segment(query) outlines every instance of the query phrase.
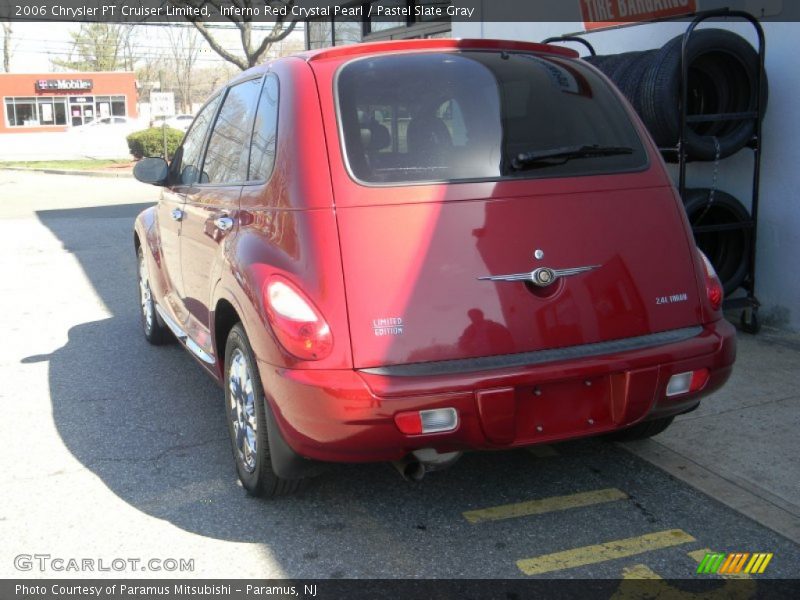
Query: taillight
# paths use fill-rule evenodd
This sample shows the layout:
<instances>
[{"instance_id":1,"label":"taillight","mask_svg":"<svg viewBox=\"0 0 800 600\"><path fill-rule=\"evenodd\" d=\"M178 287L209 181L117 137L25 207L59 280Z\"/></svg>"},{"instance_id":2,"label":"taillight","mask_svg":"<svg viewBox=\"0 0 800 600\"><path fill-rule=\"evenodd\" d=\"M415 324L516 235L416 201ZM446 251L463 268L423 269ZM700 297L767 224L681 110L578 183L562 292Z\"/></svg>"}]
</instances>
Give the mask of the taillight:
<instances>
[{"instance_id":1,"label":"taillight","mask_svg":"<svg viewBox=\"0 0 800 600\"><path fill-rule=\"evenodd\" d=\"M714 311L718 311L722 306L724 295L723 289L721 283L713 266L710 261L703 252L698 249L698 252L704 264L705 270L704 276L707 297L711 306Z\"/></svg>"},{"instance_id":2,"label":"taillight","mask_svg":"<svg viewBox=\"0 0 800 600\"><path fill-rule=\"evenodd\" d=\"M273 277L264 285L264 300L266 312L275 333L282 346L290 353L299 358L307 360L319 360L329 355L333 345L332 335L329 325L310 300L294 285L283 278Z\"/></svg>"}]
</instances>

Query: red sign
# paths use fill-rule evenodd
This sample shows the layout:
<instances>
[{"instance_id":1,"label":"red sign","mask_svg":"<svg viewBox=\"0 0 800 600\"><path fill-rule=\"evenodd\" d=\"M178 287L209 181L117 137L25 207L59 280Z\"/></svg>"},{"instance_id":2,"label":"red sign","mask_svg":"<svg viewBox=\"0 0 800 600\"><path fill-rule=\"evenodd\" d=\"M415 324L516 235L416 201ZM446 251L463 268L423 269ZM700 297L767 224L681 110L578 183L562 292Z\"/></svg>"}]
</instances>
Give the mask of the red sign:
<instances>
[{"instance_id":1,"label":"red sign","mask_svg":"<svg viewBox=\"0 0 800 600\"><path fill-rule=\"evenodd\" d=\"M697 11L697 0L579 0L585 29L587 31L671 17L687 15Z\"/></svg>"}]
</instances>

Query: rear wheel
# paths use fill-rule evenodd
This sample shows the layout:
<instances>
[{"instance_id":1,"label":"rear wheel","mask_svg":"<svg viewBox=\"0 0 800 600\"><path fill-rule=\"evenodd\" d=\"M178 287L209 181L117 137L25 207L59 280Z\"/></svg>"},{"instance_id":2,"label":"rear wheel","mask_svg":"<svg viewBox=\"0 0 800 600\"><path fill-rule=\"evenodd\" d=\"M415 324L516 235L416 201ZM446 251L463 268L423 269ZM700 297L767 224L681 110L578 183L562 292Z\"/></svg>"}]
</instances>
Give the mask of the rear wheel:
<instances>
[{"instance_id":1,"label":"rear wheel","mask_svg":"<svg viewBox=\"0 0 800 600\"><path fill-rule=\"evenodd\" d=\"M293 493L300 488L303 479L287 479L277 476L272 467L269 444L266 412L268 408L256 365L256 361L247 337L241 324L236 324L229 334L225 350L225 393L228 427L238 476L248 494L270 498Z\"/></svg>"},{"instance_id":2,"label":"rear wheel","mask_svg":"<svg viewBox=\"0 0 800 600\"><path fill-rule=\"evenodd\" d=\"M159 318L155 308L155 303L153 299L149 281L147 267L142 247L137 248L138 268L138 281L140 304L140 311L144 334L147 341L154 345L162 345L170 341L169 332L166 327Z\"/></svg>"},{"instance_id":3,"label":"rear wheel","mask_svg":"<svg viewBox=\"0 0 800 600\"><path fill-rule=\"evenodd\" d=\"M617 432L612 433L605 436L612 441L634 441L649 438L663 432L673 421L675 417L664 417L666 418L657 419L641 423Z\"/></svg>"}]
</instances>

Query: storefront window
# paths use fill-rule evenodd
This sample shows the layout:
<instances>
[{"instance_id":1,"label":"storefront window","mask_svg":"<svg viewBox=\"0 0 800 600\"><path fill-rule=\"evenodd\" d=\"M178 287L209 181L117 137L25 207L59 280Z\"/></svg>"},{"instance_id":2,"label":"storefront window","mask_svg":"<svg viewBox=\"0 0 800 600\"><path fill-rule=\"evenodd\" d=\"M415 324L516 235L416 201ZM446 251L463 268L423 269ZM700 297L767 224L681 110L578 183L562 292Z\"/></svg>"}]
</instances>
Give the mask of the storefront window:
<instances>
[{"instance_id":1,"label":"storefront window","mask_svg":"<svg viewBox=\"0 0 800 600\"><path fill-rule=\"evenodd\" d=\"M349 18L337 18L334 23L334 45L337 46L359 43L362 39L362 24L360 20Z\"/></svg>"},{"instance_id":2,"label":"storefront window","mask_svg":"<svg viewBox=\"0 0 800 600\"><path fill-rule=\"evenodd\" d=\"M111 102L109 96L95 96L95 112L98 118L103 118L111 116Z\"/></svg>"},{"instance_id":3,"label":"storefront window","mask_svg":"<svg viewBox=\"0 0 800 600\"><path fill-rule=\"evenodd\" d=\"M332 25L331 20L318 20L308 21L307 27L309 44L310 49L326 48L332 45Z\"/></svg>"},{"instance_id":4,"label":"storefront window","mask_svg":"<svg viewBox=\"0 0 800 600\"><path fill-rule=\"evenodd\" d=\"M104 118L112 116L117 116L126 117L126 107L125 96L94 96L94 112L95 118Z\"/></svg>"},{"instance_id":5,"label":"storefront window","mask_svg":"<svg viewBox=\"0 0 800 600\"><path fill-rule=\"evenodd\" d=\"M55 125L67 125L67 115L66 102L62 99L57 99L54 104Z\"/></svg>"},{"instance_id":6,"label":"storefront window","mask_svg":"<svg viewBox=\"0 0 800 600\"><path fill-rule=\"evenodd\" d=\"M38 120L41 125L47 125L54 124L53 100L48 98L49 99L38 99Z\"/></svg>"},{"instance_id":7,"label":"storefront window","mask_svg":"<svg viewBox=\"0 0 800 600\"><path fill-rule=\"evenodd\" d=\"M13 99L5 99L5 113L8 125L12 127L16 125L15 111Z\"/></svg>"},{"instance_id":8,"label":"storefront window","mask_svg":"<svg viewBox=\"0 0 800 600\"><path fill-rule=\"evenodd\" d=\"M396 18L394 17L371 18L369 24L370 32L373 33L390 29L406 26L407 22L404 17L400 16ZM390 13L395 9L405 9L407 5L406 0L379 0L373 3L372 11L373 15L377 15L379 7Z\"/></svg>"},{"instance_id":9,"label":"storefront window","mask_svg":"<svg viewBox=\"0 0 800 600\"><path fill-rule=\"evenodd\" d=\"M126 116L126 100L125 96L111 96L111 112L112 116Z\"/></svg>"},{"instance_id":10,"label":"storefront window","mask_svg":"<svg viewBox=\"0 0 800 600\"><path fill-rule=\"evenodd\" d=\"M36 114L36 98L14 98L16 121L16 126L30 126L38 124Z\"/></svg>"},{"instance_id":11,"label":"storefront window","mask_svg":"<svg viewBox=\"0 0 800 600\"><path fill-rule=\"evenodd\" d=\"M336 18L333 22L329 19L306 20L306 43L308 49L318 49L362 42L395 39L413 39L439 37L450 37L450 17L446 15L446 8L452 5L453 0L378 0L364 1L348 0L343 3L348 6L364 6L364 19Z\"/></svg>"},{"instance_id":12,"label":"storefront window","mask_svg":"<svg viewBox=\"0 0 800 600\"><path fill-rule=\"evenodd\" d=\"M22 127L43 126L66 125L66 99L59 97L31 98L6 98L4 102L7 122L9 127Z\"/></svg>"}]
</instances>

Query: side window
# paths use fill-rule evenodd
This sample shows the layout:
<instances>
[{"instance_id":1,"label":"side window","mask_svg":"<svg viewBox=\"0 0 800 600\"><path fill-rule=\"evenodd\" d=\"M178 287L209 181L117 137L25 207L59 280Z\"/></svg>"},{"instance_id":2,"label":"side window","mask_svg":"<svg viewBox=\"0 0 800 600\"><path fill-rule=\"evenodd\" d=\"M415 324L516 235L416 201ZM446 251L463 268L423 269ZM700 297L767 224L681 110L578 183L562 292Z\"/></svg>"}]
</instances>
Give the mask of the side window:
<instances>
[{"instance_id":1,"label":"side window","mask_svg":"<svg viewBox=\"0 0 800 600\"><path fill-rule=\"evenodd\" d=\"M243 82L230 88L224 100L210 137L203 167L203 176L202 183L240 183L246 181L248 157L247 146L249 142L255 108L263 80L259 78Z\"/></svg>"},{"instance_id":2,"label":"side window","mask_svg":"<svg viewBox=\"0 0 800 600\"><path fill-rule=\"evenodd\" d=\"M199 179L201 155L204 140L210 124L219 102L220 95L213 99L201 110L185 137L182 145L175 157L171 166L172 180L183 185L195 184Z\"/></svg>"},{"instance_id":3,"label":"side window","mask_svg":"<svg viewBox=\"0 0 800 600\"><path fill-rule=\"evenodd\" d=\"M250 163L248 181L266 181L271 174L275 161L277 130L277 124L279 100L279 87L277 75L267 74L258 104L250 150Z\"/></svg>"}]
</instances>

